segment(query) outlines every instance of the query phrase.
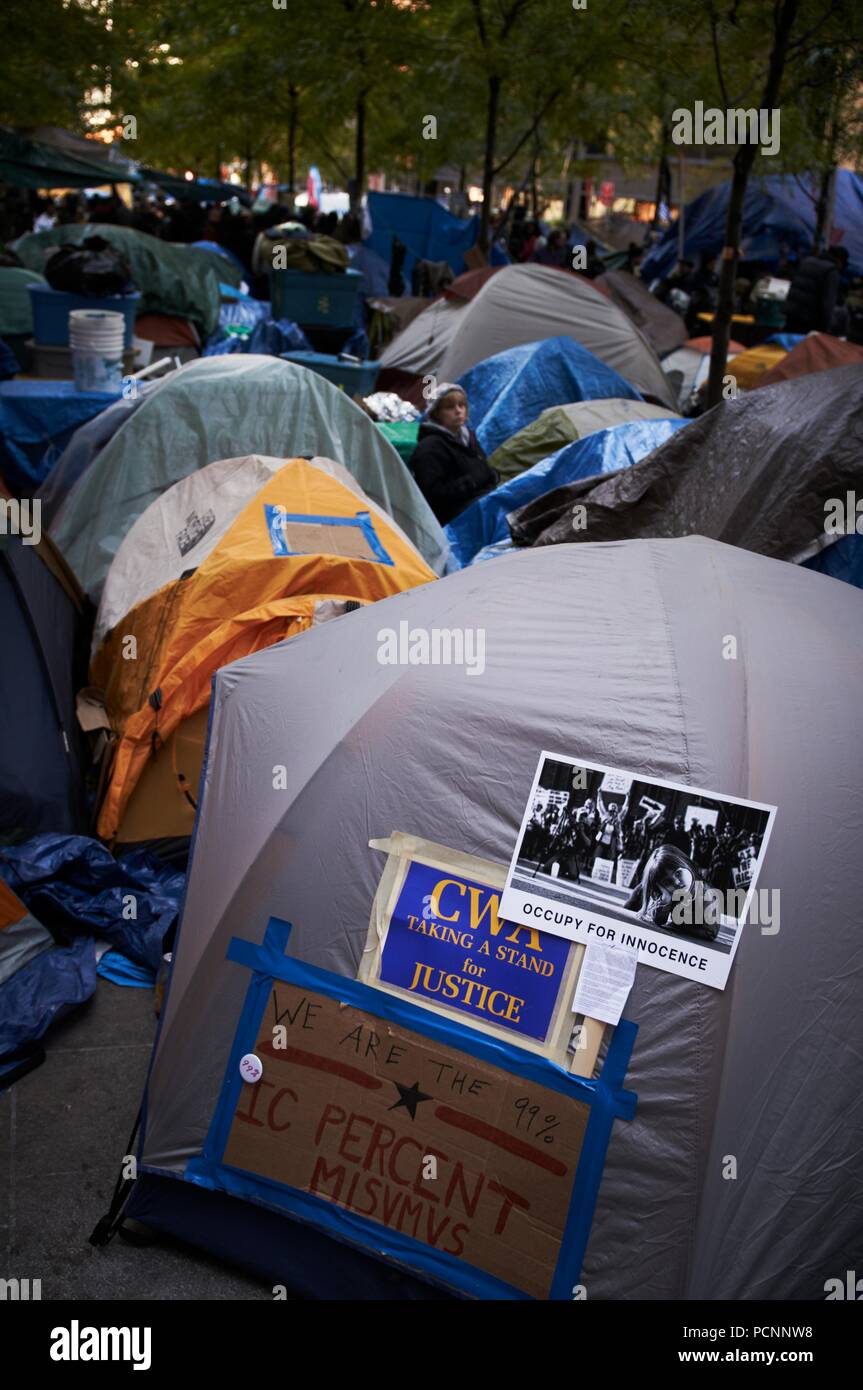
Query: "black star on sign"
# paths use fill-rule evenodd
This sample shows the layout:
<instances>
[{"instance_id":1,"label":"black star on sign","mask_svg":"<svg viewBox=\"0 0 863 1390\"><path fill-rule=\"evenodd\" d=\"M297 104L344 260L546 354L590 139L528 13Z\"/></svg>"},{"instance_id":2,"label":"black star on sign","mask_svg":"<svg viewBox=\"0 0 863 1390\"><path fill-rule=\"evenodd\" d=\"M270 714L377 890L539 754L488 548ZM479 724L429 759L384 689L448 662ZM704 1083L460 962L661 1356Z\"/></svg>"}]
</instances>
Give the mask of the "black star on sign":
<instances>
[{"instance_id":1,"label":"black star on sign","mask_svg":"<svg viewBox=\"0 0 863 1390\"><path fill-rule=\"evenodd\" d=\"M393 1082L399 1092L399 1098L389 1109L395 1109L403 1106L408 1109L412 1120L415 1119L417 1106L420 1102L434 1098L419 1091L419 1083L415 1082L409 1087L397 1082Z\"/></svg>"}]
</instances>

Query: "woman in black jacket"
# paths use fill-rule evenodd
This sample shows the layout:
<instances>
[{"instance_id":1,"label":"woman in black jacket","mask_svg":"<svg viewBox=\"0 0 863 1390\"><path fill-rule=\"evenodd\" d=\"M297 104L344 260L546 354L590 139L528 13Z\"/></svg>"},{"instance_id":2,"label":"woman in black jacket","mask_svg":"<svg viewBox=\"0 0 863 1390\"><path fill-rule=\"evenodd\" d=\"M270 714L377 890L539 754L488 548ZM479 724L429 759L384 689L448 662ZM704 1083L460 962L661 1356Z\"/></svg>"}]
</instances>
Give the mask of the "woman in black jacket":
<instances>
[{"instance_id":1,"label":"woman in black jacket","mask_svg":"<svg viewBox=\"0 0 863 1390\"><path fill-rule=\"evenodd\" d=\"M467 426L468 402L462 389L450 382L436 388L419 431L418 442L410 463L414 477L441 525L445 525L456 517L475 499L498 485L500 475L488 463L474 432Z\"/></svg>"}]
</instances>

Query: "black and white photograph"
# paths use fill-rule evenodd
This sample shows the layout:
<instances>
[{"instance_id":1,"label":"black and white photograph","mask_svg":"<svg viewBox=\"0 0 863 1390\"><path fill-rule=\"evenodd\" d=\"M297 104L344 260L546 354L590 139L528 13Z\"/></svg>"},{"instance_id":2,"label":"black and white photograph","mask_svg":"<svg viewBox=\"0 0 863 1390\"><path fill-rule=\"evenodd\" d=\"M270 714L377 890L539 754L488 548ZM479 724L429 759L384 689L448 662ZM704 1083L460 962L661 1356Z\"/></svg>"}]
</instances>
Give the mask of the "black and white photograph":
<instances>
[{"instance_id":1,"label":"black and white photograph","mask_svg":"<svg viewBox=\"0 0 863 1390\"><path fill-rule=\"evenodd\" d=\"M708 983L723 987L740 932L753 903L757 880L775 808L641 776L637 773L542 753L526 808L502 903L505 917L577 940L600 939L638 951L640 959L679 974L695 974ZM760 912L762 925L772 916L775 905L769 892Z\"/></svg>"}]
</instances>

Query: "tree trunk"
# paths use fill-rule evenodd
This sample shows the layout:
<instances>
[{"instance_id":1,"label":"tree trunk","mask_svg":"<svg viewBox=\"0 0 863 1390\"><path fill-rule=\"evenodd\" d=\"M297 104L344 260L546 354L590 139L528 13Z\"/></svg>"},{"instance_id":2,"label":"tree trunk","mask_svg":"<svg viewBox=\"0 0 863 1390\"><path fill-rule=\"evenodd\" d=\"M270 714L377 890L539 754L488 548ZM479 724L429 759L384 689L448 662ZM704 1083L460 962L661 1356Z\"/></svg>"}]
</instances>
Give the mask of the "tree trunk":
<instances>
[{"instance_id":1,"label":"tree trunk","mask_svg":"<svg viewBox=\"0 0 863 1390\"><path fill-rule=\"evenodd\" d=\"M297 120L298 90L292 82L289 86L289 112L288 135L288 190L292 196L295 192L296 164L296 144Z\"/></svg>"},{"instance_id":2,"label":"tree trunk","mask_svg":"<svg viewBox=\"0 0 863 1390\"><path fill-rule=\"evenodd\" d=\"M479 248L484 254L488 253L490 237L491 203L494 172L494 163L501 82L497 75L490 75L488 79L488 90L483 177L483 198L478 243Z\"/></svg>"},{"instance_id":3,"label":"tree trunk","mask_svg":"<svg viewBox=\"0 0 863 1390\"><path fill-rule=\"evenodd\" d=\"M352 206L351 210L356 214L360 214L365 175L366 117L366 92L362 91L357 99L356 108L355 174L355 186L353 191Z\"/></svg>"},{"instance_id":4,"label":"tree trunk","mask_svg":"<svg viewBox=\"0 0 863 1390\"><path fill-rule=\"evenodd\" d=\"M659 227L660 207L663 201L670 206L671 198L671 173L667 155L669 128L666 122L663 122L662 129L660 161L658 166L655 210L650 229L655 230Z\"/></svg>"},{"instance_id":5,"label":"tree trunk","mask_svg":"<svg viewBox=\"0 0 863 1390\"><path fill-rule=\"evenodd\" d=\"M725 243L722 253L717 310L714 317L707 403L710 409L722 399L723 380L727 363L742 218L746 190L757 149L755 143L738 146L733 162L733 175L726 220ZM765 86L760 103L761 109L770 111L777 107L790 35L796 18L799 0L782 0L781 9L775 14L773 40Z\"/></svg>"},{"instance_id":6,"label":"tree trunk","mask_svg":"<svg viewBox=\"0 0 863 1390\"><path fill-rule=\"evenodd\" d=\"M819 252L823 247L829 247L835 199L836 181L836 155L839 136L837 110L838 101L835 97L831 104L827 149L828 153L827 164L822 174L816 211L816 223L814 237L814 248Z\"/></svg>"},{"instance_id":7,"label":"tree trunk","mask_svg":"<svg viewBox=\"0 0 863 1390\"><path fill-rule=\"evenodd\" d=\"M822 171L819 187L819 193L816 208L816 217L813 241L813 250L821 251L823 245L832 178L834 170L830 166Z\"/></svg>"}]
</instances>

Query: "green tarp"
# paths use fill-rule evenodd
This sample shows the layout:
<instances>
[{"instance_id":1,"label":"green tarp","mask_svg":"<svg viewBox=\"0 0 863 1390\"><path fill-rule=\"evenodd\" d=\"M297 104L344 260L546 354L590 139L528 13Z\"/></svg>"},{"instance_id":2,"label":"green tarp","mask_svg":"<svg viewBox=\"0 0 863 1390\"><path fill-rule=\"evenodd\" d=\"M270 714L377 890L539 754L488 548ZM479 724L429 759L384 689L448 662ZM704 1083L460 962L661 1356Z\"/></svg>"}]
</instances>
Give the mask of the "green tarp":
<instances>
[{"instance_id":1,"label":"green tarp","mask_svg":"<svg viewBox=\"0 0 863 1390\"><path fill-rule=\"evenodd\" d=\"M675 411L645 402L614 398L594 400L547 408L530 424L508 439L491 455L490 462L499 472L503 480L515 477L579 438L596 431L634 420L674 418Z\"/></svg>"},{"instance_id":2,"label":"green tarp","mask_svg":"<svg viewBox=\"0 0 863 1390\"><path fill-rule=\"evenodd\" d=\"M39 140L9 129L0 129L0 182L31 188L85 188L120 182L138 182L136 164L103 144L62 133L62 144Z\"/></svg>"},{"instance_id":3,"label":"green tarp","mask_svg":"<svg viewBox=\"0 0 863 1390\"><path fill-rule=\"evenodd\" d=\"M0 337L22 335L31 336L33 331L32 302L27 286L32 283L44 283L43 277L31 271L15 267L0 267Z\"/></svg>"},{"instance_id":4,"label":"green tarp","mask_svg":"<svg viewBox=\"0 0 863 1390\"><path fill-rule=\"evenodd\" d=\"M383 422L377 425L382 434L393 446L407 466L418 443L419 421L411 421Z\"/></svg>"},{"instance_id":5,"label":"green tarp","mask_svg":"<svg viewBox=\"0 0 863 1390\"><path fill-rule=\"evenodd\" d=\"M103 224L76 223L43 232L26 234L15 243L14 249L26 268L43 274L49 248L67 244L79 244L89 236L102 237L127 259L136 285L142 296L139 313L153 312L181 316L194 322L203 340L211 335L217 325L220 302L219 280L231 280L232 267L225 258L220 258L217 273L213 256L190 247L164 242L153 236L133 229Z\"/></svg>"}]
</instances>

